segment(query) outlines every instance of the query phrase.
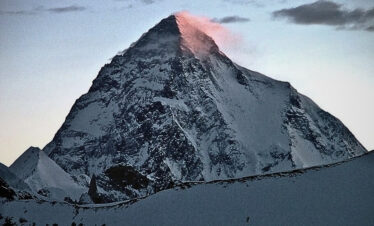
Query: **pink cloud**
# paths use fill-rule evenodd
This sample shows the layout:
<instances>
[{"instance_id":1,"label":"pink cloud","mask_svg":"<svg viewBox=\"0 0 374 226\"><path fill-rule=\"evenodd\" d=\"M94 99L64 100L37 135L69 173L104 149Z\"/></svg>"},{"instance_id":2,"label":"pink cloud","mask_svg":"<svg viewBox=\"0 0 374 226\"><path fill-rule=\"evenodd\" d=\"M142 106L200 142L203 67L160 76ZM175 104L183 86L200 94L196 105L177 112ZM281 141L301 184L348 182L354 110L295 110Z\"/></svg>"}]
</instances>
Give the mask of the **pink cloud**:
<instances>
[{"instance_id":1,"label":"pink cloud","mask_svg":"<svg viewBox=\"0 0 374 226\"><path fill-rule=\"evenodd\" d=\"M199 33L202 32L206 34L211 37L222 51L235 47L243 41L240 36L232 32L221 24L214 22L208 17L193 15L186 11L175 13L175 15L177 18L180 29L189 46L195 51L203 51L211 47L202 45L203 43L201 39L199 39Z\"/></svg>"}]
</instances>

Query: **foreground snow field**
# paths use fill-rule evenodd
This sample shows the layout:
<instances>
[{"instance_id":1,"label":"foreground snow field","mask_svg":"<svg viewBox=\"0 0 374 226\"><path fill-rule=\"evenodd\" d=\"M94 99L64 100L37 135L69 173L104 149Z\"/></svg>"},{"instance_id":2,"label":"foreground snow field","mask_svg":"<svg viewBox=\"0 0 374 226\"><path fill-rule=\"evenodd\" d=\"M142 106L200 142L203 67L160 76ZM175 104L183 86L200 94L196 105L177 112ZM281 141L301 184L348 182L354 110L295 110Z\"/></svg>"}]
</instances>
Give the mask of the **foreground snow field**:
<instances>
[{"instance_id":1,"label":"foreground snow field","mask_svg":"<svg viewBox=\"0 0 374 226\"><path fill-rule=\"evenodd\" d=\"M374 161L374 153L369 153L343 163L288 172L206 183L199 182L191 183L171 189L159 192L145 198L122 203L99 205L76 206L65 203L30 201L1 201L0 212L3 223L6 217L12 217L13 222L19 222L20 218L27 220L26 225L34 222L38 225L52 224L67 225L82 223L86 225L229 225L374 225Z\"/></svg>"}]
</instances>

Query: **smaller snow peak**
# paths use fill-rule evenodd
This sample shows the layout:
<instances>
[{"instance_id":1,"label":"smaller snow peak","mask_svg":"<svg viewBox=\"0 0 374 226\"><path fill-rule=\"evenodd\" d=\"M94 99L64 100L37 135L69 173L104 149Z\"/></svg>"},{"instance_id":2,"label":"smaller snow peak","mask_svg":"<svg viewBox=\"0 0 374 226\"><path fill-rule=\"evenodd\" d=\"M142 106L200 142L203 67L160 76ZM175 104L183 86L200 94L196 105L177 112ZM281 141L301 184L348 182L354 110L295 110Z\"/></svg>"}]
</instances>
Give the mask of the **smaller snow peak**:
<instances>
[{"instance_id":1,"label":"smaller snow peak","mask_svg":"<svg viewBox=\"0 0 374 226\"><path fill-rule=\"evenodd\" d=\"M27 178L32 172L35 168L36 167L39 160L39 156L41 152L40 148L34 147L30 147L9 167L12 172L20 178L23 179Z\"/></svg>"},{"instance_id":2,"label":"smaller snow peak","mask_svg":"<svg viewBox=\"0 0 374 226\"><path fill-rule=\"evenodd\" d=\"M42 150L38 147L35 147L31 146L24 152L27 153L40 154L38 153Z\"/></svg>"},{"instance_id":3,"label":"smaller snow peak","mask_svg":"<svg viewBox=\"0 0 374 226\"><path fill-rule=\"evenodd\" d=\"M33 147L31 146L9 167L11 168L15 167L17 165L22 166L26 161L29 162L34 162L38 160L41 149L37 147Z\"/></svg>"}]
</instances>

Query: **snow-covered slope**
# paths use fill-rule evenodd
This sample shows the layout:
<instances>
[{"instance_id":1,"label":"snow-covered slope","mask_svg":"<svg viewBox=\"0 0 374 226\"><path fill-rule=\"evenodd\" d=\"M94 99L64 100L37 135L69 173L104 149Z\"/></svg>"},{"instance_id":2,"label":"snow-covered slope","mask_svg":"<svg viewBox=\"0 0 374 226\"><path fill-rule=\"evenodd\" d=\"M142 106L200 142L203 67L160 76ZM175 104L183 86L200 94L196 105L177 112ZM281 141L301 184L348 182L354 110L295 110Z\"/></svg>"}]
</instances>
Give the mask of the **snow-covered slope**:
<instances>
[{"instance_id":1,"label":"snow-covered slope","mask_svg":"<svg viewBox=\"0 0 374 226\"><path fill-rule=\"evenodd\" d=\"M70 197L72 199L79 200L80 195L86 190L75 182L70 175L66 172L52 160L42 151L38 148L30 147L10 166L10 170L28 185L35 192L53 199L62 200L66 197Z\"/></svg>"},{"instance_id":2,"label":"snow-covered slope","mask_svg":"<svg viewBox=\"0 0 374 226\"><path fill-rule=\"evenodd\" d=\"M22 200L36 198L33 194L32 189L21 179L12 172L11 171L8 167L0 163L0 198L3 198L9 200L16 200L14 199Z\"/></svg>"},{"instance_id":3,"label":"snow-covered slope","mask_svg":"<svg viewBox=\"0 0 374 226\"><path fill-rule=\"evenodd\" d=\"M22 180L16 176L13 172L11 172L9 168L1 163L0 164L0 178L1 178L10 186L15 189L22 190L30 191L30 189L28 185Z\"/></svg>"},{"instance_id":4,"label":"snow-covered slope","mask_svg":"<svg viewBox=\"0 0 374 226\"><path fill-rule=\"evenodd\" d=\"M76 206L64 203L56 203L29 201L1 202L0 213L3 217L12 217L15 222L22 217L30 223L35 222L42 225L57 223L61 225L69 225L73 222L88 225L192 225L356 225L365 226L374 225L374 164L374 152L373 152L342 163L327 166L274 174L206 183L192 183L172 189L162 191L143 199L116 204Z\"/></svg>"},{"instance_id":5,"label":"snow-covered slope","mask_svg":"<svg viewBox=\"0 0 374 226\"><path fill-rule=\"evenodd\" d=\"M364 148L340 121L320 108L308 98L298 93L289 83L277 81L258 73L246 69L235 64L220 51L214 41L202 31L192 25L181 15L172 15L162 21L146 33L129 48L113 58L111 62L102 68L89 91L78 99L53 139L43 150L52 159L82 185L86 186L93 174L97 175L99 192L106 194L110 200L119 200L143 196L169 187L177 181L207 181L281 171L329 163L344 160L366 152ZM128 171L137 176L135 180L126 177ZM116 172L121 178L115 178L109 172Z\"/></svg>"}]
</instances>

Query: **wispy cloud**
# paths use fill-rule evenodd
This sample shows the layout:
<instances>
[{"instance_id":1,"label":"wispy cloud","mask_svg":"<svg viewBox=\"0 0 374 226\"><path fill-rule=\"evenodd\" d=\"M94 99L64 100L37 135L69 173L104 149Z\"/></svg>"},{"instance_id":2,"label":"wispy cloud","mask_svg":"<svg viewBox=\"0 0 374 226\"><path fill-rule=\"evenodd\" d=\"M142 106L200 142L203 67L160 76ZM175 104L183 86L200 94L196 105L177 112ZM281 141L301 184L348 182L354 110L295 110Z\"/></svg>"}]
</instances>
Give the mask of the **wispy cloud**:
<instances>
[{"instance_id":1,"label":"wispy cloud","mask_svg":"<svg viewBox=\"0 0 374 226\"><path fill-rule=\"evenodd\" d=\"M317 24L333 26L337 28L350 29L358 29L370 31L373 31L374 23L374 8L372 8L367 10L359 8L351 10L344 8L342 4L339 4L332 1L319 0L313 3L301 5L293 8L288 8L279 10L272 13L274 18L285 18L294 23L299 24L308 25Z\"/></svg>"},{"instance_id":2,"label":"wispy cloud","mask_svg":"<svg viewBox=\"0 0 374 226\"><path fill-rule=\"evenodd\" d=\"M157 1L155 0L115 0L113 1L122 2L131 2L132 4L136 2L140 2L148 5L151 4L155 3Z\"/></svg>"},{"instance_id":3,"label":"wispy cloud","mask_svg":"<svg viewBox=\"0 0 374 226\"><path fill-rule=\"evenodd\" d=\"M41 6L28 10L20 10L8 11L0 10L0 15L34 15L46 12L53 13L62 13L77 12L86 10L86 7L75 5L69 5L71 6L61 7L45 8Z\"/></svg>"},{"instance_id":4,"label":"wispy cloud","mask_svg":"<svg viewBox=\"0 0 374 226\"><path fill-rule=\"evenodd\" d=\"M0 10L0 15L35 15L37 12L33 10L20 10L8 11Z\"/></svg>"},{"instance_id":5,"label":"wispy cloud","mask_svg":"<svg viewBox=\"0 0 374 226\"><path fill-rule=\"evenodd\" d=\"M147 4L151 4L155 3L155 0L140 0L144 3Z\"/></svg>"},{"instance_id":6,"label":"wispy cloud","mask_svg":"<svg viewBox=\"0 0 374 226\"><path fill-rule=\"evenodd\" d=\"M244 5L251 5L259 8L264 7L264 3L262 1L256 0L224 0L224 1L235 4Z\"/></svg>"},{"instance_id":7,"label":"wispy cloud","mask_svg":"<svg viewBox=\"0 0 374 226\"><path fill-rule=\"evenodd\" d=\"M82 11L86 10L86 8L82 6L72 5L71 6L63 7L59 7L46 9L47 11L55 13L62 13L73 12Z\"/></svg>"},{"instance_id":8,"label":"wispy cloud","mask_svg":"<svg viewBox=\"0 0 374 226\"><path fill-rule=\"evenodd\" d=\"M213 18L212 21L218 23L241 23L250 21L250 19L245 17L235 16L226 16L228 17L217 18Z\"/></svg>"}]
</instances>

